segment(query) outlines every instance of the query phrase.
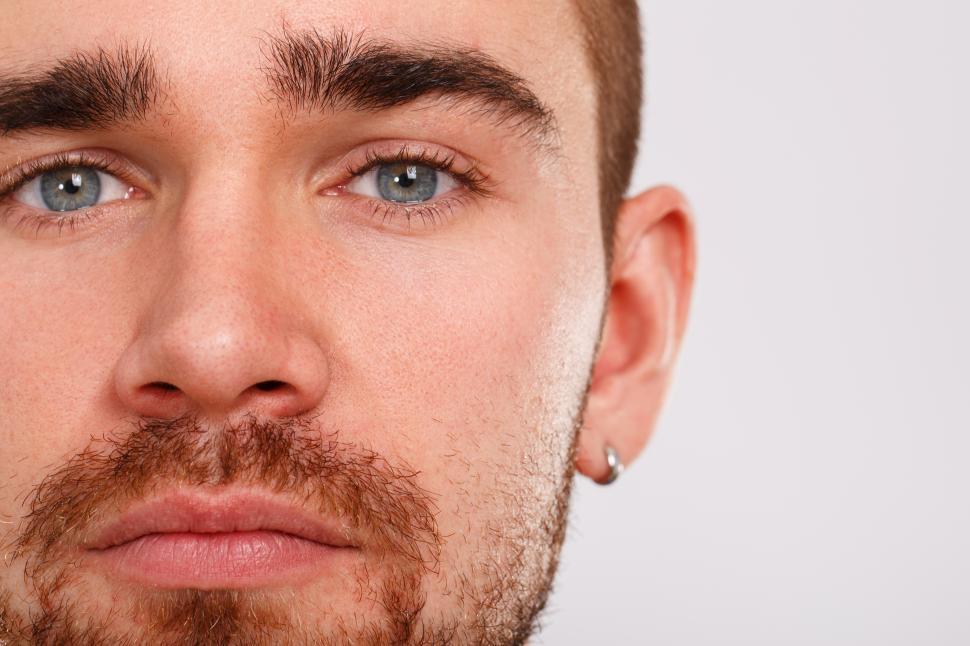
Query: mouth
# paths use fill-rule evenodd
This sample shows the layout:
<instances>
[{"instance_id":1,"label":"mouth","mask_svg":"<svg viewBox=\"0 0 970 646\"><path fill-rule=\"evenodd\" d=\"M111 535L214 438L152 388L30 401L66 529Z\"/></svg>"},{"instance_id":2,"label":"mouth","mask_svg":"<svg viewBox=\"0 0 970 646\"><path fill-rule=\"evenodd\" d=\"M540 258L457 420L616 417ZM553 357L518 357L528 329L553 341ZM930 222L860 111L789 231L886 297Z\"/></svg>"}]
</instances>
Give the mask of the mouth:
<instances>
[{"instance_id":1,"label":"mouth","mask_svg":"<svg viewBox=\"0 0 970 646\"><path fill-rule=\"evenodd\" d=\"M360 550L351 529L271 494L255 491L210 492L192 490L172 492L134 505L110 521L85 548L87 556L113 576L157 588L219 589L297 585L329 574L334 575Z\"/></svg>"}]
</instances>

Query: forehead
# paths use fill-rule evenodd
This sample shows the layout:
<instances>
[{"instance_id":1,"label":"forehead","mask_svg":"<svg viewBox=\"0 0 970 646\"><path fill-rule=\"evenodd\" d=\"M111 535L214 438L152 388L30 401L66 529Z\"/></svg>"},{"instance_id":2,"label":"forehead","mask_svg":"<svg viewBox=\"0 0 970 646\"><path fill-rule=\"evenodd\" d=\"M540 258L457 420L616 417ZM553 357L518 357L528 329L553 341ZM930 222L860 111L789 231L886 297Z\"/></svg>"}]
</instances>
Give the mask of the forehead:
<instances>
[{"instance_id":1,"label":"forehead","mask_svg":"<svg viewBox=\"0 0 970 646\"><path fill-rule=\"evenodd\" d=\"M112 48L121 43L149 46L178 99L213 101L215 94L227 102L248 101L261 81L267 38L286 30L315 29L324 35L337 29L375 39L406 43L457 45L480 50L525 80L536 95L560 117L586 103L576 94L588 89L589 83L576 82L587 74L578 25L569 0L539 0L531 3L512 0L424 0L415 4L398 0L334 0L328 1L258 0L212 3L183 0L152 3L141 0L86 0L81 9L65 10L63 3L44 0L9 0L5 18L0 24L0 59L5 67L39 64L95 47Z\"/></svg>"}]
</instances>

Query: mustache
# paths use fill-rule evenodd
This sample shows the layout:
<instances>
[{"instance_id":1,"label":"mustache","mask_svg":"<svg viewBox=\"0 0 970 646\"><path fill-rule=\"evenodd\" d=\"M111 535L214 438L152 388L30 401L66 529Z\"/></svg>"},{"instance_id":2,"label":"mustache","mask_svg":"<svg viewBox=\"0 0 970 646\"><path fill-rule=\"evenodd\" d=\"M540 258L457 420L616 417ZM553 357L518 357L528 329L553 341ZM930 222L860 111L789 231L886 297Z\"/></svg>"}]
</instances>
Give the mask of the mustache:
<instances>
[{"instance_id":1,"label":"mustache","mask_svg":"<svg viewBox=\"0 0 970 646\"><path fill-rule=\"evenodd\" d=\"M28 556L28 573L53 563L58 555L79 549L88 540L93 527L110 515L160 489L172 486L211 486L244 485L257 487L301 501L304 507L340 520L365 537L365 547L436 571L442 540L436 522L437 511L433 495L417 484L418 472L401 463L394 464L375 452L340 440L336 433L324 434L309 419L260 420L253 417L217 428L204 427L195 417L188 416L172 420L144 419L133 422L129 431L92 439L88 446L46 476L31 492L29 506L19 528L7 546L13 557Z\"/></svg>"}]
</instances>

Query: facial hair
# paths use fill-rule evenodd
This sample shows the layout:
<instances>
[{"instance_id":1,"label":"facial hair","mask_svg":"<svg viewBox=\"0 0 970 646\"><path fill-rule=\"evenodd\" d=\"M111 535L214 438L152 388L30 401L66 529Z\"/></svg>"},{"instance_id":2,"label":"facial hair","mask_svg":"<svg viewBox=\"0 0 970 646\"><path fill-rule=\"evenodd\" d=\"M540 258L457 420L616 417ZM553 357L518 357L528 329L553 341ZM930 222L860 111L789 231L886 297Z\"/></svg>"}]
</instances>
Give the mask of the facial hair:
<instances>
[{"instance_id":1,"label":"facial hair","mask_svg":"<svg viewBox=\"0 0 970 646\"><path fill-rule=\"evenodd\" d=\"M8 561L13 568L22 565L30 603L18 610L10 593L0 593L0 644L414 644L521 644L532 633L551 586L564 533L575 444L568 456L540 537L506 546L507 557L499 563L483 560L485 577L452 577L462 583L455 593L463 606L450 617L428 617L422 611L427 600L426 579L440 570L443 539L437 527L436 495L421 488L416 470L322 432L307 419L264 422L254 418L215 430L206 428L191 416L175 420L140 420L128 434L100 438L44 478L31 494L28 512L9 542ZM251 485L291 497L366 534L369 567L356 571L358 593L380 611L350 618L323 608L305 608L284 592L254 589L137 589L120 605L104 610L81 595L83 569L75 567L94 525L109 514L172 485L203 487ZM544 543L540 567L522 567L539 556L528 552L529 547Z\"/></svg>"}]
</instances>

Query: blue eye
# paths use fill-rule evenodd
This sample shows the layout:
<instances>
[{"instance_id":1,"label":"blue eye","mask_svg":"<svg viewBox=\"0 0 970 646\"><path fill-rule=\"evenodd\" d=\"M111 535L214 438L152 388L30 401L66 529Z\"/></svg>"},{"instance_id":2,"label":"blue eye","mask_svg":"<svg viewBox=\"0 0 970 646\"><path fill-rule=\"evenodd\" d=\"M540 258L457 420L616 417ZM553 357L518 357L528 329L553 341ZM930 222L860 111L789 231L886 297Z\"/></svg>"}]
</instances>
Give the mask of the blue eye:
<instances>
[{"instance_id":1,"label":"blue eye","mask_svg":"<svg viewBox=\"0 0 970 646\"><path fill-rule=\"evenodd\" d=\"M410 205L424 203L451 191L458 186L457 180L449 173L422 163L407 161L396 161L378 164L349 183L346 188L351 192L397 204Z\"/></svg>"},{"instance_id":2,"label":"blue eye","mask_svg":"<svg viewBox=\"0 0 970 646\"><path fill-rule=\"evenodd\" d=\"M91 166L72 165L45 171L27 182L14 193L13 197L26 205L50 212L69 212L96 206L103 203L127 198L131 189L114 176Z\"/></svg>"},{"instance_id":3,"label":"blue eye","mask_svg":"<svg viewBox=\"0 0 970 646\"><path fill-rule=\"evenodd\" d=\"M101 183L97 173L94 169L81 167L68 167L43 173L39 178L39 192L45 206L52 211L71 211L92 206L97 204L101 191Z\"/></svg>"},{"instance_id":4,"label":"blue eye","mask_svg":"<svg viewBox=\"0 0 970 646\"><path fill-rule=\"evenodd\" d=\"M377 167L377 185L380 196L384 199L395 202L408 203L417 203L424 202L434 197L438 185L437 170L423 165L407 163L383 164Z\"/></svg>"}]
</instances>

